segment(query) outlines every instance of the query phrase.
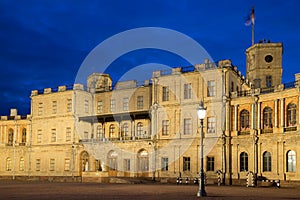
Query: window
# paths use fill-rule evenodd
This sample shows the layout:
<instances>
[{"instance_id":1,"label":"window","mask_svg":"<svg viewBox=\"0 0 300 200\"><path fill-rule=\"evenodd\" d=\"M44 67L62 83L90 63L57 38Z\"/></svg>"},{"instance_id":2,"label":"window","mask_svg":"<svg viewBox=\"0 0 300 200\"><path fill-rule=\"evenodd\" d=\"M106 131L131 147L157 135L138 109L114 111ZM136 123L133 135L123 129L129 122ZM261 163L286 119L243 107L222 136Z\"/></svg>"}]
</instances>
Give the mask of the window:
<instances>
[{"instance_id":1,"label":"window","mask_svg":"<svg viewBox=\"0 0 300 200\"><path fill-rule=\"evenodd\" d=\"M14 132L13 129L10 128L8 131L8 145L11 145L9 146L13 145L14 136Z\"/></svg>"},{"instance_id":2,"label":"window","mask_svg":"<svg viewBox=\"0 0 300 200\"><path fill-rule=\"evenodd\" d=\"M166 157L162 157L161 164L161 170L164 171L168 171L168 158Z\"/></svg>"},{"instance_id":3,"label":"window","mask_svg":"<svg viewBox=\"0 0 300 200\"><path fill-rule=\"evenodd\" d=\"M185 135L193 133L192 132L192 122L190 118L186 118L185 120L184 118L184 133Z\"/></svg>"},{"instance_id":4,"label":"window","mask_svg":"<svg viewBox=\"0 0 300 200\"><path fill-rule=\"evenodd\" d=\"M140 121L137 125L137 136L140 137L143 135L143 125Z\"/></svg>"},{"instance_id":5,"label":"window","mask_svg":"<svg viewBox=\"0 0 300 200\"><path fill-rule=\"evenodd\" d=\"M183 171L190 171L190 157L183 157Z\"/></svg>"},{"instance_id":6,"label":"window","mask_svg":"<svg viewBox=\"0 0 300 200\"><path fill-rule=\"evenodd\" d=\"M270 107L266 107L265 109L264 107L263 114L263 127L264 129L271 128L272 128L272 109Z\"/></svg>"},{"instance_id":7,"label":"window","mask_svg":"<svg viewBox=\"0 0 300 200\"><path fill-rule=\"evenodd\" d=\"M231 92L235 91L234 90L234 82L232 80L231 85Z\"/></svg>"},{"instance_id":8,"label":"window","mask_svg":"<svg viewBox=\"0 0 300 200\"><path fill-rule=\"evenodd\" d=\"M128 111L129 109L129 99L127 98L123 98L123 111Z\"/></svg>"},{"instance_id":9,"label":"window","mask_svg":"<svg viewBox=\"0 0 300 200\"><path fill-rule=\"evenodd\" d=\"M188 84L184 84L184 99L191 99L191 84L190 83Z\"/></svg>"},{"instance_id":10,"label":"window","mask_svg":"<svg viewBox=\"0 0 300 200\"><path fill-rule=\"evenodd\" d=\"M139 152L138 155L138 170L144 172L149 170L149 159L148 152L145 150L143 150Z\"/></svg>"},{"instance_id":11,"label":"window","mask_svg":"<svg viewBox=\"0 0 300 200\"><path fill-rule=\"evenodd\" d=\"M207 84L207 95L208 97L212 97L216 96L216 88L215 81L208 81Z\"/></svg>"},{"instance_id":12,"label":"window","mask_svg":"<svg viewBox=\"0 0 300 200\"><path fill-rule=\"evenodd\" d=\"M124 159L124 171L130 171L130 159Z\"/></svg>"},{"instance_id":13,"label":"window","mask_svg":"<svg viewBox=\"0 0 300 200\"><path fill-rule=\"evenodd\" d=\"M38 130L37 135L37 143L41 143L42 141L42 130Z\"/></svg>"},{"instance_id":14,"label":"window","mask_svg":"<svg viewBox=\"0 0 300 200\"><path fill-rule=\"evenodd\" d=\"M267 75L266 78L266 87L268 88L272 87L272 76L271 75Z\"/></svg>"},{"instance_id":15,"label":"window","mask_svg":"<svg viewBox=\"0 0 300 200\"><path fill-rule=\"evenodd\" d=\"M97 104L97 113L102 113L103 111L103 102L102 101L98 101Z\"/></svg>"},{"instance_id":16,"label":"window","mask_svg":"<svg viewBox=\"0 0 300 200\"><path fill-rule=\"evenodd\" d=\"M70 141L71 139L71 129L72 128L68 127L66 129L66 141Z\"/></svg>"},{"instance_id":17,"label":"window","mask_svg":"<svg viewBox=\"0 0 300 200\"><path fill-rule=\"evenodd\" d=\"M41 160L40 159L36 159L36 171L40 171Z\"/></svg>"},{"instance_id":18,"label":"window","mask_svg":"<svg viewBox=\"0 0 300 200\"><path fill-rule=\"evenodd\" d=\"M84 139L88 139L88 132L86 131L84 131Z\"/></svg>"},{"instance_id":19,"label":"window","mask_svg":"<svg viewBox=\"0 0 300 200\"><path fill-rule=\"evenodd\" d=\"M143 96L138 96L137 99L137 109L143 109Z\"/></svg>"},{"instance_id":20,"label":"window","mask_svg":"<svg viewBox=\"0 0 300 200\"><path fill-rule=\"evenodd\" d=\"M84 102L84 111L85 113L89 113L89 102L90 101L86 100Z\"/></svg>"},{"instance_id":21,"label":"window","mask_svg":"<svg viewBox=\"0 0 300 200\"><path fill-rule=\"evenodd\" d=\"M71 112L72 110L72 99L67 99L67 112Z\"/></svg>"},{"instance_id":22,"label":"window","mask_svg":"<svg viewBox=\"0 0 300 200\"><path fill-rule=\"evenodd\" d=\"M52 114L56 114L57 112L57 101L53 101L52 104Z\"/></svg>"},{"instance_id":23,"label":"window","mask_svg":"<svg viewBox=\"0 0 300 200\"><path fill-rule=\"evenodd\" d=\"M24 127L22 130L22 143L26 143L26 130Z\"/></svg>"},{"instance_id":24,"label":"window","mask_svg":"<svg viewBox=\"0 0 300 200\"><path fill-rule=\"evenodd\" d=\"M56 142L56 129L52 129L51 132L51 142Z\"/></svg>"},{"instance_id":25,"label":"window","mask_svg":"<svg viewBox=\"0 0 300 200\"><path fill-rule=\"evenodd\" d=\"M248 154L246 152L242 152L240 155L240 171L243 172L248 171Z\"/></svg>"},{"instance_id":26,"label":"window","mask_svg":"<svg viewBox=\"0 0 300 200\"><path fill-rule=\"evenodd\" d=\"M117 161L118 155L115 151L111 151L109 154L108 159L109 162L108 162L110 170L114 170L113 171L117 170Z\"/></svg>"},{"instance_id":27,"label":"window","mask_svg":"<svg viewBox=\"0 0 300 200\"><path fill-rule=\"evenodd\" d=\"M43 103L39 103L38 106L38 116L41 116L43 113Z\"/></svg>"},{"instance_id":28,"label":"window","mask_svg":"<svg viewBox=\"0 0 300 200\"><path fill-rule=\"evenodd\" d=\"M97 127L97 133L96 138L98 139L102 139L103 137L103 133L102 126L100 125L98 126Z\"/></svg>"},{"instance_id":29,"label":"window","mask_svg":"<svg viewBox=\"0 0 300 200\"><path fill-rule=\"evenodd\" d=\"M215 133L216 131L216 118L214 117L208 117L207 120L207 133Z\"/></svg>"},{"instance_id":30,"label":"window","mask_svg":"<svg viewBox=\"0 0 300 200\"><path fill-rule=\"evenodd\" d=\"M110 106L110 110L111 112L115 112L116 110L116 103L115 99L111 99Z\"/></svg>"},{"instance_id":31,"label":"window","mask_svg":"<svg viewBox=\"0 0 300 200\"><path fill-rule=\"evenodd\" d=\"M163 120L162 123L162 135L167 136L165 135L169 135L169 120Z\"/></svg>"},{"instance_id":32,"label":"window","mask_svg":"<svg viewBox=\"0 0 300 200\"><path fill-rule=\"evenodd\" d=\"M163 87L162 90L163 88L162 92L163 91L162 101L169 101L169 87Z\"/></svg>"},{"instance_id":33,"label":"window","mask_svg":"<svg viewBox=\"0 0 300 200\"><path fill-rule=\"evenodd\" d=\"M248 130L249 128L249 123L250 125L249 120L249 111L244 109L244 110L241 111L240 116L240 129L243 130Z\"/></svg>"},{"instance_id":34,"label":"window","mask_svg":"<svg viewBox=\"0 0 300 200\"><path fill-rule=\"evenodd\" d=\"M70 159L65 159L64 168L65 171L70 171Z\"/></svg>"},{"instance_id":35,"label":"window","mask_svg":"<svg viewBox=\"0 0 300 200\"><path fill-rule=\"evenodd\" d=\"M266 172L270 172L272 169L271 154L271 153L266 151L266 152L263 153L263 171Z\"/></svg>"},{"instance_id":36,"label":"window","mask_svg":"<svg viewBox=\"0 0 300 200\"><path fill-rule=\"evenodd\" d=\"M21 156L19 164L19 169L20 171L24 171L25 165L24 157L23 159Z\"/></svg>"},{"instance_id":37,"label":"window","mask_svg":"<svg viewBox=\"0 0 300 200\"><path fill-rule=\"evenodd\" d=\"M129 127L127 123L124 123L122 127L122 137L124 137L124 138L129 136Z\"/></svg>"},{"instance_id":38,"label":"window","mask_svg":"<svg viewBox=\"0 0 300 200\"><path fill-rule=\"evenodd\" d=\"M296 105L294 103L290 103L289 105L288 103L287 110L287 126L295 126L296 124Z\"/></svg>"},{"instance_id":39,"label":"window","mask_svg":"<svg viewBox=\"0 0 300 200\"><path fill-rule=\"evenodd\" d=\"M287 152L287 172L296 172L296 155L295 151L291 150Z\"/></svg>"},{"instance_id":40,"label":"window","mask_svg":"<svg viewBox=\"0 0 300 200\"><path fill-rule=\"evenodd\" d=\"M12 169L12 163L11 158L7 158L6 161L6 171L11 171Z\"/></svg>"},{"instance_id":41,"label":"window","mask_svg":"<svg viewBox=\"0 0 300 200\"><path fill-rule=\"evenodd\" d=\"M114 125L110 125L109 128L109 137L112 138L114 137L115 131L115 126Z\"/></svg>"},{"instance_id":42,"label":"window","mask_svg":"<svg viewBox=\"0 0 300 200\"><path fill-rule=\"evenodd\" d=\"M50 171L55 171L55 159L50 159Z\"/></svg>"},{"instance_id":43,"label":"window","mask_svg":"<svg viewBox=\"0 0 300 200\"><path fill-rule=\"evenodd\" d=\"M207 171L214 171L214 157L207 157Z\"/></svg>"}]
</instances>

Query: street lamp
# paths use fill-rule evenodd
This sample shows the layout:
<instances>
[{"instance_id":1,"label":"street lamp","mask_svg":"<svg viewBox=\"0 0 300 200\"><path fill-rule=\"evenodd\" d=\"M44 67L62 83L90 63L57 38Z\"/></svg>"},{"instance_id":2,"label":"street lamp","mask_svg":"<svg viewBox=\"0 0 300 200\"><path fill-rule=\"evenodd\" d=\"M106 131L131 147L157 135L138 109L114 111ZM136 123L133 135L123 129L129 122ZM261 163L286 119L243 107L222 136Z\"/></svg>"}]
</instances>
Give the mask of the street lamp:
<instances>
[{"instance_id":1,"label":"street lamp","mask_svg":"<svg viewBox=\"0 0 300 200\"><path fill-rule=\"evenodd\" d=\"M203 101L200 101L200 103L198 107L197 106L197 111L198 117L200 120L200 177L199 186L199 190L197 194L197 197L202 197L207 196L205 189L204 178L203 161L203 121L205 117L206 113L206 109L204 106L204 105Z\"/></svg>"}]
</instances>

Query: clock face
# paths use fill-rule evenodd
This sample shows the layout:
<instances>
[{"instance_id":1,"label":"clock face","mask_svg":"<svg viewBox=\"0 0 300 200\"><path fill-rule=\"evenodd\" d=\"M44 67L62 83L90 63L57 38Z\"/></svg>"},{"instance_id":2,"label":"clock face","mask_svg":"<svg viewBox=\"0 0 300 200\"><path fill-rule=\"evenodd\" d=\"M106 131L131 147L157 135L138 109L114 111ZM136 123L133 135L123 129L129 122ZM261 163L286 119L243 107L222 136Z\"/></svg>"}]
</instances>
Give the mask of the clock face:
<instances>
[{"instance_id":1,"label":"clock face","mask_svg":"<svg viewBox=\"0 0 300 200\"><path fill-rule=\"evenodd\" d=\"M271 55L267 55L266 57L265 55L265 61L268 63L272 62L273 58Z\"/></svg>"}]
</instances>

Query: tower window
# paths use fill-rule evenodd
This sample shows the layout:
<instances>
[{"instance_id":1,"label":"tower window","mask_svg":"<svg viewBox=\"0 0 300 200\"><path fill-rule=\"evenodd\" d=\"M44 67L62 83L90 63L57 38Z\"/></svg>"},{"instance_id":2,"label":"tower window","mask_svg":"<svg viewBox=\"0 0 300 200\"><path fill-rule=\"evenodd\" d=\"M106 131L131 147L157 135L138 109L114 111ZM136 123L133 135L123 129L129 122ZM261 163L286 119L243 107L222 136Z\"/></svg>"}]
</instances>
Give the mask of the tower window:
<instances>
[{"instance_id":1,"label":"tower window","mask_svg":"<svg viewBox=\"0 0 300 200\"><path fill-rule=\"evenodd\" d=\"M273 58L271 55L267 55L266 57L265 55L265 61L268 63L272 62Z\"/></svg>"},{"instance_id":2,"label":"tower window","mask_svg":"<svg viewBox=\"0 0 300 200\"><path fill-rule=\"evenodd\" d=\"M272 76L271 75L267 75L266 78L266 87L268 88L272 87Z\"/></svg>"}]
</instances>

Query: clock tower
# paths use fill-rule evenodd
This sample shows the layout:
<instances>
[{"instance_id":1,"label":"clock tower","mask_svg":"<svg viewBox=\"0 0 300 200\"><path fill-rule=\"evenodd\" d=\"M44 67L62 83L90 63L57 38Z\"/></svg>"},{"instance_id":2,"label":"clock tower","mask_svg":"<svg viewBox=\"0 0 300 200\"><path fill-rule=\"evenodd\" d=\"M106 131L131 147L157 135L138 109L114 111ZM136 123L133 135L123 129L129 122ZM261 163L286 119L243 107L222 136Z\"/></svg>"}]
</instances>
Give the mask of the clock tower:
<instances>
[{"instance_id":1,"label":"clock tower","mask_svg":"<svg viewBox=\"0 0 300 200\"><path fill-rule=\"evenodd\" d=\"M252 84L253 88L270 88L277 85L281 84L282 78L282 61L283 47L282 43L272 43L270 41L266 42L260 42L250 47L246 50L246 74L247 78Z\"/></svg>"}]
</instances>

